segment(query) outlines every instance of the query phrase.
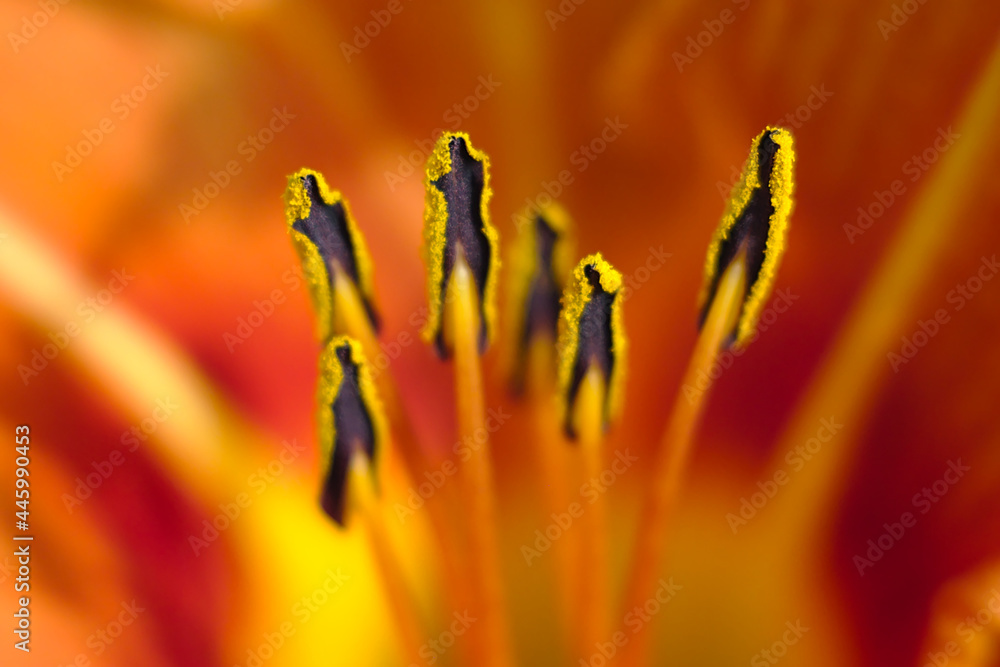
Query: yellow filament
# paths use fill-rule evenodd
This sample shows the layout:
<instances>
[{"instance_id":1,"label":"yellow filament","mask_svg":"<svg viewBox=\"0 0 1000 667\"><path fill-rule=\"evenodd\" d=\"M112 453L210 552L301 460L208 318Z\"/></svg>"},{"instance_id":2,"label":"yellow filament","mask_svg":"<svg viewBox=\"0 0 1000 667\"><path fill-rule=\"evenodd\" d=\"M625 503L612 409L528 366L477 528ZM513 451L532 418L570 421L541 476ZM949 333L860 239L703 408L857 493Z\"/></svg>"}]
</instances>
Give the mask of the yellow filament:
<instances>
[{"instance_id":1,"label":"yellow filament","mask_svg":"<svg viewBox=\"0 0 1000 667\"><path fill-rule=\"evenodd\" d=\"M348 487L353 507L361 518L367 535L386 600L396 624L401 648L406 664L419 661L418 653L426 635L422 628L415 599L405 582L405 577L391 548L384 520L373 485L372 471L364 454L355 454L352 458L348 481Z\"/></svg>"},{"instance_id":2,"label":"yellow filament","mask_svg":"<svg viewBox=\"0 0 1000 667\"><path fill-rule=\"evenodd\" d=\"M571 501L570 488L575 488L578 475L571 473L571 455L575 453L565 443L561 424L555 411L553 398L557 393L554 346L550 337L542 335L533 339L529 347L526 374L526 404L531 405L537 444L535 448L547 510L545 516L566 512ZM551 548L557 563L555 567L559 623L566 647L573 647L580 625L577 621L579 605L577 601L579 589L579 531L568 531Z\"/></svg>"},{"instance_id":3,"label":"yellow filament","mask_svg":"<svg viewBox=\"0 0 1000 667\"><path fill-rule=\"evenodd\" d=\"M470 459L463 464L462 474L466 499L466 527L474 583L483 620L485 640L479 643L475 664L493 667L504 667L511 664L511 660L499 562L493 477L486 427L485 402L478 347L479 317L478 297L472 273L459 246L456 261L448 283L444 317L445 334L453 348L459 437L478 444Z\"/></svg>"},{"instance_id":4,"label":"yellow filament","mask_svg":"<svg viewBox=\"0 0 1000 667\"><path fill-rule=\"evenodd\" d=\"M580 635L581 651L577 657L585 660L596 650L596 644L607 640L609 612L609 572L607 546L606 498L602 497L595 502L585 506L581 522L583 527L582 578L581 582L583 622ZM602 416L605 390L605 380L597 364L592 362L579 388L573 414L575 428L579 436L577 444L582 458L583 482L600 477L602 467L602 447L604 440Z\"/></svg>"},{"instance_id":5,"label":"yellow filament","mask_svg":"<svg viewBox=\"0 0 1000 667\"><path fill-rule=\"evenodd\" d=\"M625 593L626 610L642 605L653 591L665 550L668 531L691 450L693 432L706 403L707 390L691 401L682 393L678 394L658 451L651 481L646 493L638 529L637 544ZM682 385L695 386L699 375L709 371L716 355L726 342L740 313L746 291L745 249L740 251L723 276L689 362ZM653 632L647 629L634 637L623 650L624 663L628 665L646 665L645 659Z\"/></svg>"}]
</instances>

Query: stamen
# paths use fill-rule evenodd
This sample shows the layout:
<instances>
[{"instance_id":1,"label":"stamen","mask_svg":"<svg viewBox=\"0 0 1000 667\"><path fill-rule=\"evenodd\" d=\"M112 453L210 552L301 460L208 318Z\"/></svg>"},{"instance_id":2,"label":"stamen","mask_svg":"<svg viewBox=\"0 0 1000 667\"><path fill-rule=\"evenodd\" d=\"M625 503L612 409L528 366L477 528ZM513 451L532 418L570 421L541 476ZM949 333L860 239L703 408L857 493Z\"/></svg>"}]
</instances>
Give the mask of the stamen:
<instances>
[{"instance_id":1,"label":"stamen","mask_svg":"<svg viewBox=\"0 0 1000 667\"><path fill-rule=\"evenodd\" d=\"M290 176L285 195L288 230L299 253L317 312L318 333L321 340L345 335L359 342L363 353L374 359L381 353L377 337L378 321L373 304L372 265L364 239L356 227L347 202L338 191L331 192L321 174L308 169L303 169ZM417 477L429 467L408 416L403 409L391 372L378 373L378 386L389 422L392 426L396 444L412 477ZM430 511L444 552L449 553L439 506L435 504Z\"/></svg>"},{"instance_id":2,"label":"stamen","mask_svg":"<svg viewBox=\"0 0 1000 667\"><path fill-rule=\"evenodd\" d=\"M350 287L356 290L372 328L378 330L379 320L373 304L373 266L363 237L356 226L347 201L339 191L330 191L322 175L310 169L302 169L289 177L285 196L287 229L299 254L317 313L317 334L323 342L337 333L333 321L337 315L332 292L338 285L338 279L351 281Z\"/></svg>"},{"instance_id":3,"label":"stamen","mask_svg":"<svg viewBox=\"0 0 1000 667\"><path fill-rule=\"evenodd\" d=\"M433 342L440 357L447 358L451 352L444 338L443 301L457 258L458 247L461 246L477 292L477 306L479 310L478 349L484 352L492 337L495 318L495 295L499 261L499 235L491 224L488 206L492 193L490 185L489 157L473 147L466 133L445 133L438 140L427 164L425 185L426 189L424 251L428 275L429 316L423 335L426 341Z\"/></svg>"},{"instance_id":4,"label":"stamen","mask_svg":"<svg viewBox=\"0 0 1000 667\"><path fill-rule=\"evenodd\" d=\"M423 337L434 344L441 359L455 354L455 388L458 401L458 432L462 439L485 433L485 405L479 356L491 338L494 318L499 236L490 223L488 205L491 194L488 156L472 147L468 134L447 132L439 138L426 166L426 196L423 252L427 266L429 314ZM479 448L461 470L461 491L465 498L463 515L469 550L470 588L476 591L484 628L482 641L476 641L477 664L504 666L511 663L501 581L495 521L493 477L487 441L477 438Z\"/></svg>"},{"instance_id":5,"label":"stamen","mask_svg":"<svg viewBox=\"0 0 1000 667\"><path fill-rule=\"evenodd\" d=\"M773 285L792 205L793 167L792 137L786 130L768 128L754 140L751 155L708 250L700 333L681 386L695 386L700 375L708 373L720 348L731 345L744 346L753 338L758 313ZM625 610L641 605L655 587L683 477L691 451L694 430L704 409L709 391L704 391L691 401L681 391L676 399L656 457L651 482L646 492L637 533L637 544L625 592ZM623 650L623 663L630 666L645 664L653 632L647 631L636 635Z\"/></svg>"},{"instance_id":6,"label":"stamen","mask_svg":"<svg viewBox=\"0 0 1000 667\"><path fill-rule=\"evenodd\" d=\"M512 389L518 394L523 392L531 345L536 337L544 337L551 341L556 340L560 307L560 298L571 271L575 244L572 229L572 223L564 209L555 202L533 214L529 212L523 217L532 223L519 234L512 254L510 286L510 308L512 360L510 364Z\"/></svg>"},{"instance_id":7,"label":"stamen","mask_svg":"<svg viewBox=\"0 0 1000 667\"><path fill-rule=\"evenodd\" d=\"M622 276L598 253L584 258L577 266L563 296L563 306L559 332L559 377L561 406L565 431L572 440L577 438L577 429L573 419L573 407L581 383L592 362L598 364L603 374L607 389L604 395L601 424L603 430L621 412L627 345L622 318Z\"/></svg>"},{"instance_id":8,"label":"stamen","mask_svg":"<svg viewBox=\"0 0 1000 667\"><path fill-rule=\"evenodd\" d=\"M561 295L572 272L575 253L575 237L572 222L563 208L554 202L547 206L527 211L519 218L527 223L517 236L512 254L508 294L508 334L504 349L507 355L505 366L509 375L511 392L522 396L534 421L532 450L537 457L542 494L548 507L543 516L559 515L574 500L569 490L579 488L579 473L572 465L578 453L564 446L560 421L552 407L552 398L557 392L557 362L556 347ZM579 554L582 535L572 530L552 546L556 577L558 616L565 646L572 647L580 634L579 594L580 584Z\"/></svg>"},{"instance_id":9,"label":"stamen","mask_svg":"<svg viewBox=\"0 0 1000 667\"><path fill-rule=\"evenodd\" d=\"M699 324L704 324L722 274L744 246L747 254L746 270L747 294L731 336L732 344L743 348L755 333L757 320L773 288L777 270L784 247L789 217L792 209L794 153L792 134L787 130L769 127L754 139L749 156L738 183L733 189L723 217L712 238L706 260L704 281L699 300L701 311Z\"/></svg>"},{"instance_id":10,"label":"stamen","mask_svg":"<svg viewBox=\"0 0 1000 667\"><path fill-rule=\"evenodd\" d=\"M318 392L321 457L324 466L321 502L323 509L342 527L346 526L349 513L360 518L370 544L386 599L393 615L406 661L416 660L424 635L414 598L405 581L401 566L390 545L380 503L379 485L384 454L385 422L368 367L358 342L346 337L337 337L330 341L320 357L320 379Z\"/></svg>"},{"instance_id":11,"label":"stamen","mask_svg":"<svg viewBox=\"0 0 1000 667\"><path fill-rule=\"evenodd\" d=\"M559 325L559 359L560 401L563 407L563 426L567 436L580 442L581 474L579 482L583 484L601 475L604 435L609 423L620 412L627 343L623 328L622 305L623 299L622 276L598 254L580 260L564 293L562 314ZM606 509L602 500L588 506L582 519L583 547L581 554L581 618L577 658L586 659L595 645L608 636L609 578Z\"/></svg>"}]
</instances>

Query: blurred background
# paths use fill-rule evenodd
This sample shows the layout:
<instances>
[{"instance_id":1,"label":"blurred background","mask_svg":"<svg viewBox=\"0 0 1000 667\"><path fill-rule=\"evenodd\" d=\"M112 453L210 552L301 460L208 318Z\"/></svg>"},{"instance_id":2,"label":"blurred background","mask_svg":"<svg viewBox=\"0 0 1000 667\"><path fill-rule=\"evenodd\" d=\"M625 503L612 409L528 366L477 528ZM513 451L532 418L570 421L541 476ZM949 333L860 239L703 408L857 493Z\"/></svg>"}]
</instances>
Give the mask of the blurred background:
<instances>
[{"instance_id":1,"label":"blurred background","mask_svg":"<svg viewBox=\"0 0 1000 667\"><path fill-rule=\"evenodd\" d=\"M391 369L426 448L447 451L454 439L450 368L416 339L413 317L426 302L420 253L424 160L441 130L465 131L493 160L493 219L507 248L520 210L553 196L575 217L581 254L599 250L636 284L625 309L632 350L626 412L608 447L654 448L696 335L695 304L707 244L754 136L771 123L791 128L797 142L797 204L778 284L792 304L716 382L698 444L679 530L676 577L690 583L674 621L660 625L657 654L693 664L745 664L795 620L766 583L785 577L762 539L744 554L725 519L782 462L797 425L820 426L803 405L848 424L835 442L845 465L833 474L836 501L812 563L829 578L813 602L832 618L833 655L801 645L788 664L924 665L941 587L1000 558L1000 343L996 252L1000 249L997 56L1000 8L996 3L589 0L282 2L259 0L8 0L0 6L0 361L5 368L0 426L31 425L33 653L16 652L5 628L4 664L111 665L395 664L377 584L365 575L363 549L325 522L312 503L318 472L313 420L317 346L311 308L285 228L282 198L287 175L307 165L347 196L374 258L376 290ZM526 409L507 393L496 350L485 357L492 405L515 415L495 437L507 575L520 663L544 665L551 625L544 569L523 570L519 547L542 522L524 482ZM612 491L616 564L624 567L645 470ZM860 575L854 558L907 510L921 517L881 563ZM294 606L341 566L358 574L305 622ZM914 498L959 459L972 469L923 515ZM256 498L230 529L207 540L206 526L234 497L233 488ZM13 547L0 550L3 619L14 613ZM265 660L257 649L287 621L295 628ZM0 458L5 500L15 461L10 450ZM670 253L661 270L642 271L652 253ZM4 516L0 533L8 545L15 518ZM411 566L417 580L426 564L416 551ZM252 476L277 459L282 471Z\"/></svg>"}]
</instances>

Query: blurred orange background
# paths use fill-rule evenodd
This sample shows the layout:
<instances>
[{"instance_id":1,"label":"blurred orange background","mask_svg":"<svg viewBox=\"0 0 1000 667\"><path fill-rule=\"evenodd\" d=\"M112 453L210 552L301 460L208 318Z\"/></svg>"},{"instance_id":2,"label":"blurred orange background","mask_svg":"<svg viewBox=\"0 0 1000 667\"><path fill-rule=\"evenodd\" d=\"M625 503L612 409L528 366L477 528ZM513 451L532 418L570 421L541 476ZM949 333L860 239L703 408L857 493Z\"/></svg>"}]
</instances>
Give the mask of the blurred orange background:
<instances>
[{"instance_id":1,"label":"blurred orange background","mask_svg":"<svg viewBox=\"0 0 1000 667\"><path fill-rule=\"evenodd\" d=\"M0 91L0 361L6 368L0 426L31 425L34 542L32 656L3 645L4 664L70 665L82 654L95 665L247 665L246 648L271 626L259 614L286 574L249 565L267 533L230 532L203 554L194 555L188 541L216 511L198 474L213 462L274 459L286 440L308 445L277 484L313 495L317 467L313 418L316 354L312 311L283 222L285 176L307 165L347 195L373 255L384 342L417 333L409 317L426 303L420 245L425 148L441 130L462 130L492 158L495 195L492 210L505 247L516 235L515 214L544 194L556 197L577 220L580 254L599 250L630 278L656 248L671 258L636 289L625 310L632 348L626 412L608 447L648 452L656 443L695 338L695 303L706 245L752 138L768 123L793 128L797 149L797 204L777 285L798 297L717 383L699 437L691 480L692 509L682 520L682 570L700 558L715 564L720 543L696 539L703 518L728 536L725 518L770 470L776 444L885 258L892 254L952 151L966 150L955 169L944 237L907 269L920 280L898 318L869 324L892 340L864 385L872 393L850 422L854 451L824 556L858 665L919 665L935 593L943 583L1000 557L1000 281L987 281L969 298L954 296L1000 248L1000 157L996 133L968 133L958 121L977 94L995 120L1000 4L903 2L751 0L397 2L8 0L0 9ZM453 442L451 372L420 342L402 347L391 368L426 447L444 450ZM879 565L859 578L853 559L958 457L973 469ZM535 522L519 476L526 453L520 425L498 434L495 444L512 569ZM388 634L379 626L347 639L335 624L322 632L329 648L277 652L272 664L387 664L392 660L363 652ZM723 648L696 649L732 632L698 606L696 635L675 652L689 664L721 664ZM125 460L82 504L68 508L64 497L118 449ZM941 308L950 316L916 355L895 370L890 359ZM112 645L89 639L133 599L146 609ZM613 492L621 536L633 531L640 476ZM495 351L486 357L491 402L523 417L526 408L504 393ZM14 609L12 575L3 570L0 599L6 626ZM523 665L543 640L516 622ZM248 425L256 441L221 440L222 422ZM619 128L599 155L582 152L608 125ZM533 583L512 594L516 610L529 608ZM0 456L3 489L13 477L13 452ZM50 342L61 349L39 369L32 360ZM14 517L3 516L0 534L8 544ZM132 427L149 436L130 452ZM176 401L176 412L157 410L156 399ZM57 332L79 324L62 349ZM752 616L755 608L735 605L730 616ZM859 228L859 206L873 215ZM232 471L244 480L255 466Z\"/></svg>"}]
</instances>

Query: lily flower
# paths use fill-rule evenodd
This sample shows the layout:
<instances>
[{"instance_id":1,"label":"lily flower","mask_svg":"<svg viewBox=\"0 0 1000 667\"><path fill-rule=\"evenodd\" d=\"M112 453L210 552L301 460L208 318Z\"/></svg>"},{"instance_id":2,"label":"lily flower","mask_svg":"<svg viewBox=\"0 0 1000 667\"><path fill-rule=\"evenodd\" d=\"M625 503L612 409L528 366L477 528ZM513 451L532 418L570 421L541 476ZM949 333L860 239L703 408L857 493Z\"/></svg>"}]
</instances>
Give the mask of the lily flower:
<instances>
[{"instance_id":1,"label":"lily flower","mask_svg":"<svg viewBox=\"0 0 1000 667\"><path fill-rule=\"evenodd\" d=\"M997 157L1000 144L1000 8L985 4L847 1L813 6L778 0L686 2L280 3L269 0L14 1L0 9L6 44L0 150L0 355L7 367L0 426L30 433L28 529L4 521L0 537L32 536L27 575L11 548L0 554L7 638L3 663L58 665L720 665L992 665L997 654L996 564L1000 558L1000 379ZM0 456L1 493L13 500L17 451ZM20 608L30 610L29 641L12 633Z\"/></svg>"}]
</instances>

